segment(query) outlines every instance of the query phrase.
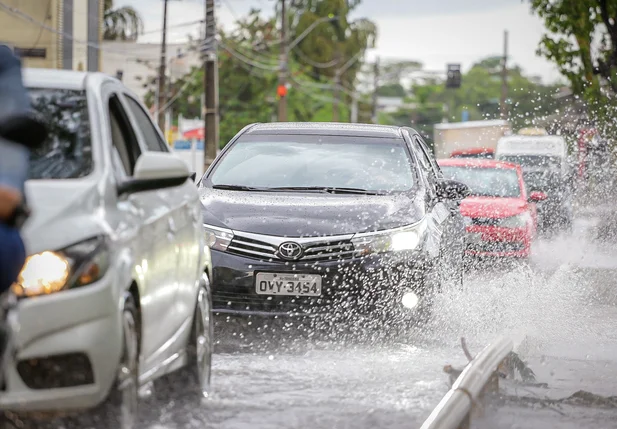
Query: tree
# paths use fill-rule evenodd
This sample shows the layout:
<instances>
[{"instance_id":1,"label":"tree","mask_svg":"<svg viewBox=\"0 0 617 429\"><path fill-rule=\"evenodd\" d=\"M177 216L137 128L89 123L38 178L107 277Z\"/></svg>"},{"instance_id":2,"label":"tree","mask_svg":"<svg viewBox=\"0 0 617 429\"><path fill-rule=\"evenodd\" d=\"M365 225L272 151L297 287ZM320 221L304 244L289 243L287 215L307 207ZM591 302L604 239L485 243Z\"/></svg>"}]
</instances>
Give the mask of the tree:
<instances>
[{"instance_id":1,"label":"tree","mask_svg":"<svg viewBox=\"0 0 617 429\"><path fill-rule=\"evenodd\" d=\"M590 106L592 114L602 114L599 108L617 96L617 2L613 0L530 0L532 10L543 20L549 33L542 38L538 52L556 64L559 70L571 83L573 91L580 95L584 95Z\"/></svg>"},{"instance_id":2,"label":"tree","mask_svg":"<svg viewBox=\"0 0 617 429\"><path fill-rule=\"evenodd\" d=\"M103 40L114 40L133 41L137 40L139 34L143 32L143 22L140 16L136 10L130 6L126 6L114 9L113 0L104 0L104 10L103 23L104 29Z\"/></svg>"},{"instance_id":3,"label":"tree","mask_svg":"<svg viewBox=\"0 0 617 429\"><path fill-rule=\"evenodd\" d=\"M259 10L251 10L247 16L237 22L236 29L232 32L219 31L219 88L220 142L222 147L239 131L248 124L256 122L270 122L276 114L277 105L276 92L278 79L277 72L277 57L280 46L276 44L279 35L274 18L268 19L262 17ZM288 102L289 121L329 121L332 117L332 87L319 84L312 76L305 73L306 66L291 58L289 65L293 86L289 89ZM201 109L200 103L203 90L203 69L195 67L186 75L170 84L170 97L174 98L173 107L174 115L181 114L185 117L198 117ZM149 90L145 97L146 105L153 106L156 90L154 84L155 80L149 77L144 79ZM341 111L342 118L347 116L347 111Z\"/></svg>"},{"instance_id":4,"label":"tree","mask_svg":"<svg viewBox=\"0 0 617 429\"><path fill-rule=\"evenodd\" d=\"M361 0L293 0L291 4L290 11L292 26L290 40L294 40L320 18L329 16L338 17L333 22L319 24L309 33L299 43L291 53L294 60L310 70L306 71L316 80L320 81L333 79L339 69L358 54L362 54L368 49L374 47L377 34L377 28L374 22L365 18L351 19L349 14L360 4ZM340 76L342 86L353 87L358 73L362 64L360 55L355 63L351 64Z\"/></svg>"},{"instance_id":5,"label":"tree","mask_svg":"<svg viewBox=\"0 0 617 429\"><path fill-rule=\"evenodd\" d=\"M433 125L442 121L445 115L449 121L459 121L464 110L468 112L470 120L493 119L500 118L499 103L501 91L500 59L496 57L488 57L477 62L463 75L461 87L455 90L446 89L443 78L429 77L412 85L410 100L415 107L403 109L382 119L385 123L414 126L425 135L431 135ZM552 96L557 89L558 85L543 86L536 78L526 76L519 66L514 65L509 68L509 107L510 119L515 129L533 125L536 120L555 111L555 102Z\"/></svg>"}]
</instances>

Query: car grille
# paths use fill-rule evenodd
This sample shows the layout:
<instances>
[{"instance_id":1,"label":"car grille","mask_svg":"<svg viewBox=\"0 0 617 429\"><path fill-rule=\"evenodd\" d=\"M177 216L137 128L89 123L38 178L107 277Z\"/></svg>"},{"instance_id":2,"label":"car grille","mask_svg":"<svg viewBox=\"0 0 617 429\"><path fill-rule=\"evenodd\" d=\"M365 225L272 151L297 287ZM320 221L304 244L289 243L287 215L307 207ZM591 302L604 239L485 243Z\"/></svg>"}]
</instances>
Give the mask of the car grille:
<instances>
[{"instance_id":1,"label":"car grille","mask_svg":"<svg viewBox=\"0 0 617 429\"><path fill-rule=\"evenodd\" d=\"M472 218L471 220L473 225L484 226L498 226L502 219L498 218Z\"/></svg>"},{"instance_id":2,"label":"car grille","mask_svg":"<svg viewBox=\"0 0 617 429\"><path fill-rule=\"evenodd\" d=\"M303 250L303 256L298 260L307 262L318 261L334 261L354 258L354 247L350 240L343 240L337 239L334 241L329 241L325 240L302 244ZM230 253L241 256L267 261L279 261L284 260L278 256L278 250L276 246L268 242L241 236L234 236L227 250Z\"/></svg>"},{"instance_id":3,"label":"car grille","mask_svg":"<svg viewBox=\"0 0 617 429\"><path fill-rule=\"evenodd\" d=\"M525 243L520 241L508 242L501 242L497 241L491 242L485 241L487 242L475 243L471 243L467 244L467 250L475 252L497 252L501 253L512 252L517 252L521 251L525 249Z\"/></svg>"}]
</instances>

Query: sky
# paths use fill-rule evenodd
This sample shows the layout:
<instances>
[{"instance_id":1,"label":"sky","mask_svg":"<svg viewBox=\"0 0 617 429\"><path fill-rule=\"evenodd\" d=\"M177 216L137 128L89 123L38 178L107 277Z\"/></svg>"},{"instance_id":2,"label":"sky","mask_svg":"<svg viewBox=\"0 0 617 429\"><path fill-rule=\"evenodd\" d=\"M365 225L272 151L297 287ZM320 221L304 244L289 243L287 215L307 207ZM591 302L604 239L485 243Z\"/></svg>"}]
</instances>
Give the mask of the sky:
<instances>
[{"instance_id":1,"label":"sky","mask_svg":"<svg viewBox=\"0 0 617 429\"><path fill-rule=\"evenodd\" d=\"M547 83L562 79L553 64L535 54L544 30L542 21L531 14L528 2L520 0L363 0L353 14L354 18L364 17L373 20L378 26L377 46L366 54L369 62L379 55L381 61L403 59L421 61L427 70L445 70L447 63L460 63L465 70L480 58L503 54L504 29L509 33L509 61L521 66L527 74L540 77ZM204 14L204 0L169 0L168 17L168 42L180 42L186 40L189 33L199 34L198 25L175 28L172 26L201 19ZM160 43L163 11L163 0L115 0L118 6L131 5L143 16L146 34L140 37L141 42ZM218 22L226 29L231 29L236 18L244 15L252 8L262 9L265 14L272 14L275 0L216 0L216 13Z\"/></svg>"}]
</instances>

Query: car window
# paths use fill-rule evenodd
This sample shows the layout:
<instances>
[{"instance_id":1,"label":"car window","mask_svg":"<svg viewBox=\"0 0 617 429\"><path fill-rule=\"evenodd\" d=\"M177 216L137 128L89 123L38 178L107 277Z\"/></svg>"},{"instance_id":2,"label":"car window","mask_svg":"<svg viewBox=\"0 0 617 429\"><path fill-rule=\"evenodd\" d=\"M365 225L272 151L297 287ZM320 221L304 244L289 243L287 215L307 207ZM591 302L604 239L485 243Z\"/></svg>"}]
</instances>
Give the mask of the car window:
<instances>
[{"instance_id":1,"label":"car window","mask_svg":"<svg viewBox=\"0 0 617 429\"><path fill-rule=\"evenodd\" d=\"M93 170L94 166L92 150L91 132L86 93L82 91L42 88L30 88L29 93L32 108L45 123L48 130L48 136L42 146L32 151L30 159L29 179L73 179L88 176Z\"/></svg>"},{"instance_id":2,"label":"car window","mask_svg":"<svg viewBox=\"0 0 617 429\"><path fill-rule=\"evenodd\" d=\"M148 114L147 114L136 100L129 96L125 96L125 98L131 111L135 118L145 140L146 147L150 151L158 151L167 152L169 151L168 147L160 136Z\"/></svg>"},{"instance_id":3,"label":"car window","mask_svg":"<svg viewBox=\"0 0 617 429\"><path fill-rule=\"evenodd\" d=\"M460 166L442 166L441 168L445 177L449 179L461 182L468 186L473 196L516 198L521 197L521 191L519 177L515 169L491 168L474 167Z\"/></svg>"},{"instance_id":4,"label":"car window","mask_svg":"<svg viewBox=\"0 0 617 429\"><path fill-rule=\"evenodd\" d=\"M272 188L277 187L338 187L357 188L373 191L393 192L410 190L414 185L415 177L410 158L402 140L372 139L379 142L369 141L355 137L301 136L286 136L282 139L271 136L259 136L258 140L238 141L227 151L210 176L210 180L213 185L228 185Z\"/></svg>"},{"instance_id":5,"label":"car window","mask_svg":"<svg viewBox=\"0 0 617 429\"><path fill-rule=\"evenodd\" d=\"M443 176L439 166L435 160L433 155L426 144L421 138L421 137L416 134L415 139L426 160L427 160L435 176L438 178L444 177Z\"/></svg>"},{"instance_id":6,"label":"car window","mask_svg":"<svg viewBox=\"0 0 617 429\"><path fill-rule=\"evenodd\" d=\"M141 154L141 150L139 146L137 138L131 126L127 115L123 108L121 103L117 95L113 95L109 101L109 113L113 150L113 155L116 160L120 160L122 167L124 173L129 176L133 175L134 168L137 160Z\"/></svg>"}]
</instances>

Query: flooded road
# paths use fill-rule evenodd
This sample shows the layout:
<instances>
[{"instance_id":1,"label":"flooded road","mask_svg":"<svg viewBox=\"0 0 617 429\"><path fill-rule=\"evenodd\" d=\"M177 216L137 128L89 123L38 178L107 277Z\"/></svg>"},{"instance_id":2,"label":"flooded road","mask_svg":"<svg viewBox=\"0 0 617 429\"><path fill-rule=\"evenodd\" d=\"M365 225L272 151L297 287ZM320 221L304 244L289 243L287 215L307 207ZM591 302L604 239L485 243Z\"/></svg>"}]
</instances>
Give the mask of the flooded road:
<instances>
[{"instance_id":1,"label":"flooded road","mask_svg":"<svg viewBox=\"0 0 617 429\"><path fill-rule=\"evenodd\" d=\"M150 429L219 428L223 429L328 428L408 428L419 427L448 389L448 380L442 369L447 363L461 368L467 362L459 346L460 337L465 335L473 354L501 333L513 336L517 350L535 372L539 382L548 383L549 389L524 393L534 398L565 397L582 388L603 395L617 394L617 337L616 276L607 253L614 247L590 242L594 219L577 221L573 236L544 239L535 248L532 266L519 266L506 271L490 267L468 274L463 291L449 292L436 302L436 317L424 331L411 333L395 342L368 341L318 340L287 329L272 334L270 326L251 326L251 335L240 326L223 323L214 363L214 396L199 406L185 404L160 410ZM489 425L498 423L500 427L533 427L534 409L538 409L537 427L547 427L569 418L564 411L547 411L542 407L521 409L519 404L488 411ZM582 422L591 417L601 427L616 420L617 413L610 409L583 408L570 419ZM510 393L520 395L520 388ZM512 418L518 414L526 420Z\"/></svg>"}]
</instances>

